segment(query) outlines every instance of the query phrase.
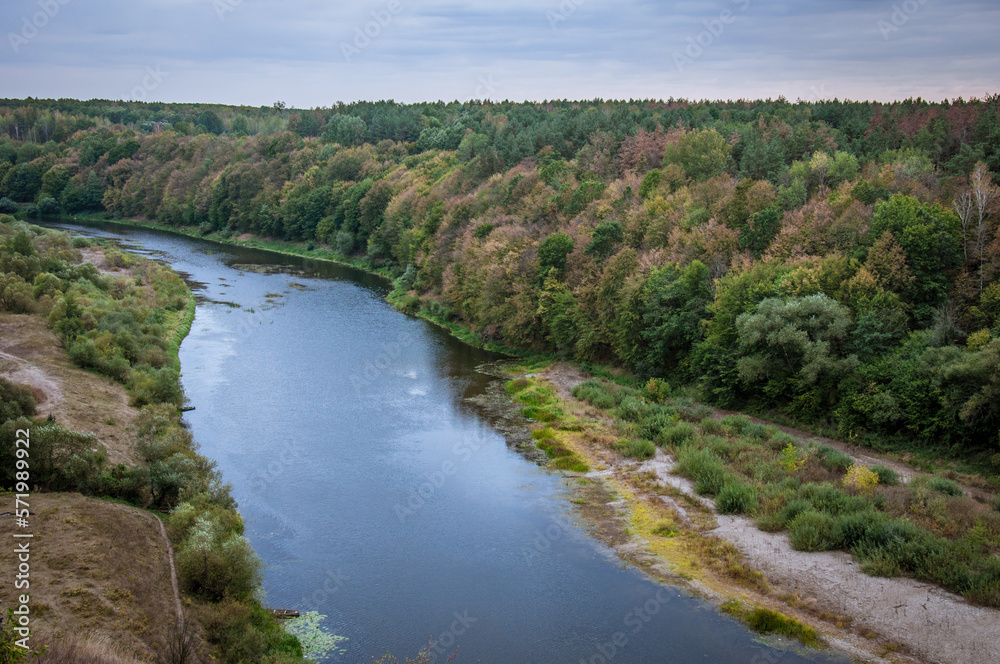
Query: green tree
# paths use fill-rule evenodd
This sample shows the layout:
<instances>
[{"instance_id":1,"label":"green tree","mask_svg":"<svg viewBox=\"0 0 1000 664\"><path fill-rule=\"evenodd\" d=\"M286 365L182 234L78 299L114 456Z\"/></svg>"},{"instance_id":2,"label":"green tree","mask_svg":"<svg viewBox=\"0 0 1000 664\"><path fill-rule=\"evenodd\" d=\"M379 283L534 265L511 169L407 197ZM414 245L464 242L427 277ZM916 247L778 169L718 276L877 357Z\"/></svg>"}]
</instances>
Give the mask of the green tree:
<instances>
[{"instance_id":1,"label":"green tree","mask_svg":"<svg viewBox=\"0 0 1000 664\"><path fill-rule=\"evenodd\" d=\"M762 301L753 313L742 314L737 320L740 358L737 365L741 378L748 384L756 386L774 403L793 401L792 408L801 414L816 414L821 406L830 406L835 400L837 382L856 368L857 360L854 356L844 357L842 350L852 323L849 309L823 294L803 297L769 298Z\"/></svg>"},{"instance_id":2,"label":"green tree","mask_svg":"<svg viewBox=\"0 0 1000 664\"><path fill-rule=\"evenodd\" d=\"M711 278L709 269L699 261L695 260L681 270L669 265L655 270L644 285L644 297L645 305L642 315L642 329L641 336L649 351L641 367L642 373L660 376L667 375L679 367L683 374L689 374L688 357L691 350L702 338L702 320L708 316L707 306L712 300Z\"/></svg>"},{"instance_id":3,"label":"green tree","mask_svg":"<svg viewBox=\"0 0 1000 664\"><path fill-rule=\"evenodd\" d=\"M545 238L538 247L539 270L540 277L548 274L550 269L555 269L560 272L564 270L567 258L574 248L573 240L566 233L558 232Z\"/></svg>"},{"instance_id":4,"label":"green tree","mask_svg":"<svg viewBox=\"0 0 1000 664\"><path fill-rule=\"evenodd\" d=\"M677 164L685 173L689 177L697 182L706 180L722 173L731 149L724 137L714 129L692 131L681 136L675 144L668 145L665 152L664 164Z\"/></svg>"}]
</instances>

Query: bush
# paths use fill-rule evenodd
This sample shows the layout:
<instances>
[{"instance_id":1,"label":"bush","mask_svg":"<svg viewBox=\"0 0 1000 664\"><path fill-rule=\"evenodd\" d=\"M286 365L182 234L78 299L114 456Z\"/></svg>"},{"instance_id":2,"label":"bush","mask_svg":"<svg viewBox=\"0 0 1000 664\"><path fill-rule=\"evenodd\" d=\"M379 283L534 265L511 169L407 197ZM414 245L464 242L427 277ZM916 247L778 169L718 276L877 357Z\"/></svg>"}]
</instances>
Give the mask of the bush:
<instances>
[{"instance_id":1,"label":"bush","mask_svg":"<svg viewBox=\"0 0 1000 664\"><path fill-rule=\"evenodd\" d=\"M828 514L814 511L807 511L800 514L788 524L790 541L794 549L801 551L820 551L840 548L843 542L839 521Z\"/></svg>"},{"instance_id":2,"label":"bush","mask_svg":"<svg viewBox=\"0 0 1000 664\"><path fill-rule=\"evenodd\" d=\"M655 439L658 444L671 446L679 448L687 442L697 437L699 433L697 427L690 423L686 422L677 422L662 429Z\"/></svg>"},{"instance_id":3,"label":"bush","mask_svg":"<svg viewBox=\"0 0 1000 664\"><path fill-rule=\"evenodd\" d=\"M13 383L4 377L0 377L0 425L4 422L22 417L29 417L35 414L35 401L31 391L27 387Z\"/></svg>"},{"instance_id":4,"label":"bush","mask_svg":"<svg viewBox=\"0 0 1000 664\"><path fill-rule=\"evenodd\" d=\"M773 611L761 607L756 607L743 616L744 622L754 631L763 634L779 633L792 638L796 638L806 645L817 646L821 643L819 636L813 629L795 620Z\"/></svg>"},{"instance_id":5,"label":"bush","mask_svg":"<svg viewBox=\"0 0 1000 664\"><path fill-rule=\"evenodd\" d=\"M725 485L726 476L722 460L709 450L698 450L684 449L679 456L677 469L679 473L695 481L695 488L698 493L705 495L716 495Z\"/></svg>"},{"instance_id":6,"label":"bush","mask_svg":"<svg viewBox=\"0 0 1000 664\"><path fill-rule=\"evenodd\" d=\"M176 558L179 573L184 584L189 591L215 601L228 597L239 599L249 599L260 583L261 563L244 536L227 532L223 525L211 518L198 517L178 551Z\"/></svg>"},{"instance_id":7,"label":"bush","mask_svg":"<svg viewBox=\"0 0 1000 664\"><path fill-rule=\"evenodd\" d=\"M749 440L760 441L767 439L768 433L766 426L759 423L751 423L743 428L742 435Z\"/></svg>"},{"instance_id":8,"label":"bush","mask_svg":"<svg viewBox=\"0 0 1000 664\"><path fill-rule=\"evenodd\" d=\"M825 483L823 484L808 484L802 487L799 492L800 497L807 499L818 510L833 515L845 514L869 509L869 502L862 496L850 496L838 487Z\"/></svg>"},{"instance_id":9,"label":"bush","mask_svg":"<svg viewBox=\"0 0 1000 664\"><path fill-rule=\"evenodd\" d=\"M749 417L742 415L732 415L721 418L721 424L729 435L741 435L746 428L752 423Z\"/></svg>"},{"instance_id":10,"label":"bush","mask_svg":"<svg viewBox=\"0 0 1000 664\"><path fill-rule=\"evenodd\" d=\"M1000 512L1000 494L994 496L992 501L992 505L995 510L999 512Z\"/></svg>"},{"instance_id":11,"label":"bush","mask_svg":"<svg viewBox=\"0 0 1000 664\"><path fill-rule=\"evenodd\" d=\"M626 397L621 402L618 407L616 415L620 418L633 422L637 422L651 410L651 405L642 398L630 397Z\"/></svg>"},{"instance_id":12,"label":"bush","mask_svg":"<svg viewBox=\"0 0 1000 664\"><path fill-rule=\"evenodd\" d=\"M13 214L18 211L18 206L14 201L7 197L2 197L0 200L0 214Z\"/></svg>"},{"instance_id":13,"label":"bush","mask_svg":"<svg viewBox=\"0 0 1000 664\"><path fill-rule=\"evenodd\" d=\"M844 473L855 461L847 454L829 446L822 445L817 448L815 453L822 466L829 470L836 472Z\"/></svg>"},{"instance_id":14,"label":"bush","mask_svg":"<svg viewBox=\"0 0 1000 664\"><path fill-rule=\"evenodd\" d=\"M927 482L927 487L932 490L937 491L943 494L954 497L963 496L964 492L960 486L953 481L942 477L934 477Z\"/></svg>"},{"instance_id":15,"label":"bush","mask_svg":"<svg viewBox=\"0 0 1000 664\"><path fill-rule=\"evenodd\" d=\"M719 511L724 514L749 514L756 510L758 503L756 488L751 485L735 480L725 484L717 496L716 505Z\"/></svg>"},{"instance_id":16,"label":"bush","mask_svg":"<svg viewBox=\"0 0 1000 664\"><path fill-rule=\"evenodd\" d=\"M801 514L813 509L813 505L807 500L799 498L790 501L783 506L777 513L777 523L780 524L780 528L786 528L791 521Z\"/></svg>"},{"instance_id":17,"label":"bush","mask_svg":"<svg viewBox=\"0 0 1000 664\"><path fill-rule=\"evenodd\" d=\"M724 431L722 424L717 420L711 417L706 417L700 421L700 427L705 434L714 435L721 435Z\"/></svg>"},{"instance_id":18,"label":"bush","mask_svg":"<svg viewBox=\"0 0 1000 664\"><path fill-rule=\"evenodd\" d=\"M640 436L651 440L656 438L664 429L674 424L677 420L676 414L670 409L660 406L653 406L646 413L642 415L638 421Z\"/></svg>"},{"instance_id":19,"label":"bush","mask_svg":"<svg viewBox=\"0 0 1000 664\"><path fill-rule=\"evenodd\" d=\"M887 467L880 465L874 465L870 469L878 478L878 484L885 486L897 486L899 483L899 476L895 471Z\"/></svg>"},{"instance_id":20,"label":"bush","mask_svg":"<svg viewBox=\"0 0 1000 664\"><path fill-rule=\"evenodd\" d=\"M656 446L650 441L643 438L638 440L630 440L625 444L624 453L627 457L639 459L645 459L653 457L656 451Z\"/></svg>"},{"instance_id":21,"label":"bush","mask_svg":"<svg viewBox=\"0 0 1000 664\"><path fill-rule=\"evenodd\" d=\"M608 392L605 386L601 381L595 380L588 380L574 387L571 394L576 398L586 402L598 408L609 409L616 407L618 402L614 396Z\"/></svg>"}]
</instances>

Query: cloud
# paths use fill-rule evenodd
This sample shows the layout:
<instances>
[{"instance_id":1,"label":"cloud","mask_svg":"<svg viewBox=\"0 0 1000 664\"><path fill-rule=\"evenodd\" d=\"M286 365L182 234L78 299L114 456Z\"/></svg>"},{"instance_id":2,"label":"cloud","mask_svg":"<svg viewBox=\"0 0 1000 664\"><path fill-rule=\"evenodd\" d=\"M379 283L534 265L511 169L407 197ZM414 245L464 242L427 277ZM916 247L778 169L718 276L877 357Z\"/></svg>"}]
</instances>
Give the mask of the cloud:
<instances>
[{"instance_id":1,"label":"cloud","mask_svg":"<svg viewBox=\"0 0 1000 664\"><path fill-rule=\"evenodd\" d=\"M163 100L264 104L279 98L299 107L325 106L340 100L391 98L403 101L474 98L484 92L495 98L733 98L762 96L868 98L981 96L999 89L1000 58L992 35L1000 21L1000 9L995 2L970 0L808 0L778 4L754 0L721 0L714 2L660 2L649 0L567 0L491 2L380 0L358 3L304 0L108 0L98 3L81 0L4 0L0 16L7 38L0 46L0 71L4 96L60 96L126 98L151 66L170 73L151 94ZM59 7L26 43L11 44L43 6Z\"/></svg>"}]
</instances>

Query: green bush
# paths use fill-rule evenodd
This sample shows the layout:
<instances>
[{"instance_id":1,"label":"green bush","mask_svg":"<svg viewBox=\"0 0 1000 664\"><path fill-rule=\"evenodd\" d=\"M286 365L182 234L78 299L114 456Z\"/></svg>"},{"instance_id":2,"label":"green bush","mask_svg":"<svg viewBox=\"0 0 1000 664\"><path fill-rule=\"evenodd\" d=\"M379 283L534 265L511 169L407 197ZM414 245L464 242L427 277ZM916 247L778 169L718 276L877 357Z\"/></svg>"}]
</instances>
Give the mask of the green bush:
<instances>
[{"instance_id":1,"label":"green bush","mask_svg":"<svg viewBox=\"0 0 1000 664\"><path fill-rule=\"evenodd\" d=\"M655 439L658 444L676 447L678 448L698 436L698 428L692 424L687 422L676 422L667 427L663 427Z\"/></svg>"},{"instance_id":2,"label":"green bush","mask_svg":"<svg viewBox=\"0 0 1000 664\"><path fill-rule=\"evenodd\" d=\"M722 460L709 450L699 450L685 449L679 454L677 471L695 482L695 488L698 493L705 495L716 495L725 485L726 475Z\"/></svg>"},{"instance_id":3,"label":"green bush","mask_svg":"<svg viewBox=\"0 0 1000 664\"><path fill-rule=\"evenodd\" d=\"M3 377L0 377L0 423L23 417L29 417L35 415L35 400L30 390L25 386L16 384Z\"/></svg>"},{"instance_id":4,"label":"green bush","mask_svg":"<svg viewBox=\"0 0 1000 664\"><path fill-rule=\"evenodd\" d=\"M936 491L949 496L956 497L964 495L964 492L958 484L951 480L941 477L934 477L927 482L927 487L932 490Z\"/></svg>"},{"instance_id":5,"label":"green bush","mask_svg":"<svg viewBox=\"0 0 1000 664\"><path fill-rule=\"evenodd\" d=\"M751 423L744 427L741 435L749 440L756 441L762 441L768 438L768 432L765 425L751 422Z\"/></svg>"},{"instance_id":6,"label":"green bush","mask_svg":"<svg viewBox=\"0 0 1000 664\"><path fill-rule=\"evenodd\" d=\"M847 454L829 446L821 445L816 450L816 455L823 467L835 472L844 473L855 461Z\"/></svg>"},{"instance_id":7,"label":"green bush","mask_svg":"<svg viewBox=\"0 0 1000 664\"><path fill-rule=\"evenodd\" d=\"M992 501L992 505L995 510L999 512L1000 512L1000 494L994 496Z\"/></svg>"},{"instance_id":8,"label":"green bush","mask_svg":"<svg viewBox=\"0 0 1000 664\"><path fill-rule=\"evenodd\" d=\"M700 422L700 427L705 434L714 435L720 435L724 433L724 429L721 423L712 417L705 417Z\"/></svg>"},{"instance_id":9,"label":"green bush","mask_svg":"<svg viewBox=\"0 0 1000 664\"><path fill-rule=\"evenodd\" d=\"M878 484L885 486L897 486L899 483L899 476L894 470L882 465L873 465L870 469L878 478Z\"/></svg>"},{"instance_id":10,"label":"green bush","mask_svg":"<svg viewBox=\"0 0 1000 664\"><path fill-rule=\"evenodd\" d=\"M775 451L783 451L788 445L797 446L797 439L793 436L784 432L779 431L769 438L767 442L768 448Z\"/></svg>"},{"instance_id":11,"label":"green bush","mask_svg":"<svg viewBox=\"0 0 1000 664\"><path fill-rule=\"evenodd\" d=\"M836 549L842 547L842 536L839 521L831 515L814 511L808 511L799 515L789 523L788 527L791 544L796 550L805 551L818 551Z\"/></svg>"},{"instance_id":12,"label":"green bush","mask_svg":"<svg viewBox=\"0 0 1000 664\"><path fill-rule=\"evenodd\" d=\"M757 493L754 486L735 480L729 482L723 486L716 499L716 505L719 511L724 514L749 514L756 510L758 503Z\"/></svg>"},{"instance_id":13,"label":"green bush","mask_svg":"<svg viewBox=\"0 0 1000 664\"><path fill-rule=\"evenodd\" d=\"M781 528L786 528L788 524L801 514L813 509L812 503L804 499L798 498L790 501L783 506L777 513L777 522L781 524Z\"/></svg>"},{"instance_id":14,"label":"green bush","mask_svg":"<svg viewBox=\"0 0 1000 664\"><path fill-rule=\"evenodd\" d=\"M188 535L179 548L176 558L179 574L186 588L193 593L215 601L228 597L248 600L259 585L262 565L245 537L228 531L224 524L208 516L199 516L189 530Z\"/></svg>"},{"instance_id":15,"label":"green bush","mask_svg":"<svg viewBox=\"0 0 1000 664\"><path fill-rule=\"evenodd\" d=\"M746 428L752 423L749 417L745 415L732 415L721 418L721 423L728 435L741 435Z\"/></svg>"},{"instance_id":16,"label":"green bush","mask_svg":"<svg viewBox=\"0 0 1000 664\"><path fill-rule=\"evenodd\" d=\"M806 645L817 646L822 643L818 634L810 627L774 611L756 606L742 618L750 629L758 633L765 634L778 633L799 640Z\"/></svg>"},{"instance_id":17,"label":"green bush","mask_svg":"<svg viewBox=\"0 0 1000 664\"><path fill-rule=\"evenodd\" d=\"M638 459L645 459L653 457L656 451L656 445L647 439L629 440L625 445L624 452L625 456Z\"/></svg>"},{"instance_id":18,"label":"green bush","mask_svg":"<svg viewBox=\"0 0 1000 664\"><path fill-rule=\"evenodd\" d=\"M861 511L868 509L870 504L864 496L850 496L838 487L827 483L820 484L808 484L799 489L799 496L808 500L818 510L832 515L836 515Z\"/></svg>"},{"instance_id":19,"label":"green bush","mask_svg":"<svg viewBox=\"0 0 1000 664\"><path fill-rule=\"evenodd\" d=\"M610 409L616 407L618 402L614 395L608 392L603 383L597 380L588 380L574 387L571 394L576 398L589 403L597 408L606 409Z\"/></svg>"},{"instance_id":20,"label":"green bush","mask_svg":"<svg viewBox=\"0 0 1000 664\"><path fill-rule=\"evenodd\" d=\"M653 406L638 419L639 433L643 438L651 440L656 439L664 429L674 424L677 420L676 414L672 409L661 406Z\"/></svg>"}]
</instances>

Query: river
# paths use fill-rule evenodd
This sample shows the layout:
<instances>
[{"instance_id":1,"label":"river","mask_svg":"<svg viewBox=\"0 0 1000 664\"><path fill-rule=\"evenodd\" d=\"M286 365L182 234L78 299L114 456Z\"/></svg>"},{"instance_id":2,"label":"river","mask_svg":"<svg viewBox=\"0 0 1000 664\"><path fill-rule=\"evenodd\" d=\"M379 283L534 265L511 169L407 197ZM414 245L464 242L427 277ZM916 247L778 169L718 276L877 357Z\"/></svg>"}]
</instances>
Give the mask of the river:
<instances>
[{"instance_id":1,"label":"river","mask_svg":"<svg viewBox=\"0 0 1000 664\"><path fill-rule=\"evenodd\" d=\"M248 537L266 565L263 584L269 606L322 612L328 630L348 638L329 662L365 663L386 653L412 657L433 639L435 661L458 649L457 662L509 664L540 663L792 662L848 661L829 654L772 647L706 602L657 583L589 535L575 516L564 477L546 471L509 446L485 410L469 399L483 394L496 379L478 369L497 357L463 344L427 322L400 314L384 301L386 282L351 268L111 224L55 225L84 235L108 237L165 262L185 276L199 300L194 323L180 350L184 390L195 410L184 415L204 455L216 460L239 505Z\"/></svg>"}]
</instances>

